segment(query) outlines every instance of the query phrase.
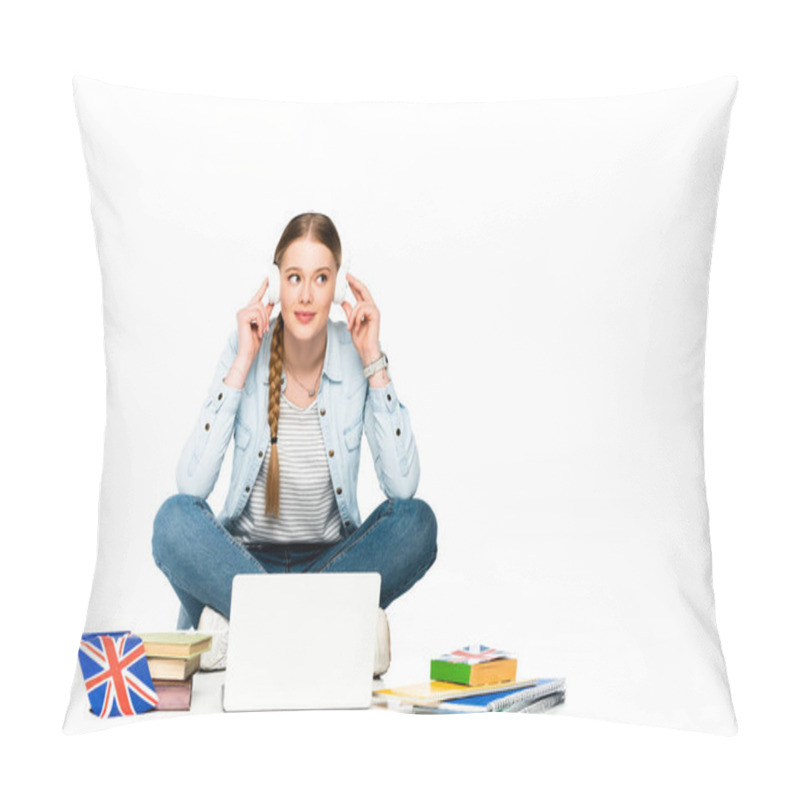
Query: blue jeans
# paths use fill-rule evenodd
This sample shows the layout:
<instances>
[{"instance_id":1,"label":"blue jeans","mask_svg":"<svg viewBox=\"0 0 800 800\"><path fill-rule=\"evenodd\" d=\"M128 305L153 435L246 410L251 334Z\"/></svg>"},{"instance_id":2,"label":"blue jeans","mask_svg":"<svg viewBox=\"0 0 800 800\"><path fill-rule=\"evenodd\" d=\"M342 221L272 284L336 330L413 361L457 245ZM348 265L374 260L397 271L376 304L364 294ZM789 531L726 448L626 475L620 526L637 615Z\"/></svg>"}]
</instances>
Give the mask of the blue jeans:
<instances>
[{"instance_id":1,"label":"blue jeans","mask_svg":"<svg viewBox=\"0 0 800 800\"><path fill-rule=\"evenodd\" d=\"M185 494L176 494L167 499L156 514L153 527L152 552L156 564L169 580L182 605L177 628L197 627L203 607L209 605L229 619L233 577L242 573L331 572L379 572L381 576L380 607L385 608L417 582L434 563L437 553L437 521L429 505L420 499L389 499L380 504L359 528L333 543L262 544L245 546L218 523L212 510L202 498Z\"/></svg>"}]
</instances>

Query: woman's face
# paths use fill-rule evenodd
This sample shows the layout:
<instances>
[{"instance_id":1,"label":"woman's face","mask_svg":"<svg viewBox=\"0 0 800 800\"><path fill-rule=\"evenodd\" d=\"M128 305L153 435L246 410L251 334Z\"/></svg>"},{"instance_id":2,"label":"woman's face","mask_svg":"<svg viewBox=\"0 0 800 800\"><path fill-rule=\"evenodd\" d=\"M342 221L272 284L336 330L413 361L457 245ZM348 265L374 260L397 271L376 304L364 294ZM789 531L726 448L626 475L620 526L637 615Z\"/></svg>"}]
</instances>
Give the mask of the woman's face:
<instances>
[{"instance_id":1,"label":"woman's face","mask_svg":"<svg viewBox=\"0 0 800 800\"><path fill-rule=\"evenodd\" d=\"M308 341L325 332L335 289L336 267L333 255L326 246L318 242L303 239L294 241L286 249L280 263L281 283L280 299L285 328L295 338Z\"/></svg>"}]
</instances>

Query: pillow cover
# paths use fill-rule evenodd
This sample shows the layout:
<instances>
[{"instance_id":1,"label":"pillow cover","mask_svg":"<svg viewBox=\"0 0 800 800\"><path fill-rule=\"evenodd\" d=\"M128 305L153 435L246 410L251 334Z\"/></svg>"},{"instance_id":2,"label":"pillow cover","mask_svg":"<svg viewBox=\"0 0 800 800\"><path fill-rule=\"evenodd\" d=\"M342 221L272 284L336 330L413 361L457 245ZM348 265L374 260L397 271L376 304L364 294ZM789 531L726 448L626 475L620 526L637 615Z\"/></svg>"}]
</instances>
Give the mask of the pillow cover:
<instances>
[{"instance_id":1,"label":"pillow cover","mask_svg":"<svg viewBox=\"0 0 800 800\"><path fill-rule=\"evenodd\" d=\"M73 90L87 168L103 291L108 400L96 570L84 631L169 631L177 624L179 601L151 555L154 516L165 499L176 492L176 466L238 312L260 286L284 225L297 213L314 210L330 215L340 231L347 268L368 286L381 315L381 346L389 356L392 379L413 424L422 472L416 495L431 504L438 521L438 558L426 576L388 608L393 660L385 685L424 681L431 658L469 642L484 641L516 655L520 677L566 677L567 701L551 713L731 734L736 725L715 617L703 454L703 388L708 282L720 181L737 79L729 76L683 88L618 97L461 103L289 103L151 92L76 76ZM78 733L131 720L91 717L78 662L64 730ZM363 518L384 499L365 446L357 495ZM198 680L191 713L222 710L217 695ZM219 513L231 480L228 455L208 503Z\"/></svg>"}]
</instances>

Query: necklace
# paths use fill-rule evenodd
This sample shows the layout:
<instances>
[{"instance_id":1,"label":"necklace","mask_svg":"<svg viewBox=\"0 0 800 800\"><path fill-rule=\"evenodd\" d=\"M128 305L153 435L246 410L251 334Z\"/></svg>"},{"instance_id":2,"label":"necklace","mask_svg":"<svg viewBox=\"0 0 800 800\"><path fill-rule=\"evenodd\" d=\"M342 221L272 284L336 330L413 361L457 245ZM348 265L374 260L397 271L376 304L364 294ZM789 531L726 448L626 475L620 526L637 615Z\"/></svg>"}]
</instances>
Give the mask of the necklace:
<instances>
[{"instance_id":1,"label":"necklace","mask_svg":"<svg viewBox=\"0 0 800 800\"><path fill-rule=\"evenodd\" d=\"M297 377L289 368L284 360L284 367L291 377L307 392L309 397L314 397L317 393L317 382L321 377L322 367L324 364L320 366L320 373L315 380L314 384L314 388L310 389L301 382Z\"/></svg>"}]
</instances>

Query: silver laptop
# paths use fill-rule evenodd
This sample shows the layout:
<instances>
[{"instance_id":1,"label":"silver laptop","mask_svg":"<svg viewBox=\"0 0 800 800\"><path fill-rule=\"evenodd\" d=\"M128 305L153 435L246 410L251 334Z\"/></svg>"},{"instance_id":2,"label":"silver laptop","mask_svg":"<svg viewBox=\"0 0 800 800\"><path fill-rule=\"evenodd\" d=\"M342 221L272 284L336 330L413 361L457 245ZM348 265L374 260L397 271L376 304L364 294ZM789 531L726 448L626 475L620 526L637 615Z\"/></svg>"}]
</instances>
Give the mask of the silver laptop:
<instances>
[{"instance_id":1,"label":"silver laptop","mask_svg":"<svg viewBox=\"0 0 800 800\"><path fill-rule=\"evenodd\" d=\"M377 620L381 575L376 572L352 573L244 574L235 576L233 582L226 669L223 690L224 711L351 708L367 708L371 703Z\"/></svg>"}]
</instances>

